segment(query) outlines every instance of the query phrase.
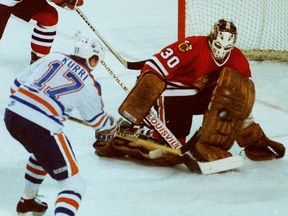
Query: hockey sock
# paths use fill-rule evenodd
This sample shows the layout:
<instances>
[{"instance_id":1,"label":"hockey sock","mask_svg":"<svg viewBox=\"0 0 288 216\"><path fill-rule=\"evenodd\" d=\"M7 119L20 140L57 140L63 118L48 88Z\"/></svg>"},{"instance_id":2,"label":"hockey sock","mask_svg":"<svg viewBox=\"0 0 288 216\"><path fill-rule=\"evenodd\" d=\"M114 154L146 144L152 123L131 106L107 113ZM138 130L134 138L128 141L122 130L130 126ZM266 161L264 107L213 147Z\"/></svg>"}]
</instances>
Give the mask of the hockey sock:
<instances>
[{"instance_id":1,"label":"hockey sock","mask_svg":"<svg viewBox=\"0 0 288 216\"><path fill-rule=\"evenodd\" d=\"M76 213L80 205L81 199L82 198L80 194L73 191L67 190L63 190L65 191L62 191L58 194L55 205L55 213L54 211L55 216L60 215L65 215L69 216L76 215Z\"/></svg>"},{"instance_id":2,"label":"hockey sock","mask_svg":"<svg viewBox=\"0 0 288 216\"><path fill-rule=\"evenodd\" d=\"M31 47L33 52L40 58L46 55L50 52L53 42L56 36L56 28L58 21L58 14L57 10L53 7L51 5L47 4L47 6L32 17L32 19L36 21L36 26L33 30L31 42Z\"/></svg>"},{"instance_id":3,"label":"hockey sock","mask_svg":"<svg viewBox=\"0 0 288 216\"><path fill-rule=\"evenodd\" d=\"M31 45L32 51L36 54L38 58L40 58L46 55L50 52L54 39L56 36L56 26L43 27L38 25L34 28L32 35Z\"/></svg>"},{"instance_id":4,"label":"hockey sock","mask_svg":"<svg viewBox=\"0 0 288 216\"><path fill-rule=\"evenodd\" d=\"M43 181L47 173L38 162L34 155L31 155L28 162L26 166L25 177L25 188L23 192L22 197L25 199L31 199L35 197L37 195L40 185Z\"/></svg>"}]
</instances>

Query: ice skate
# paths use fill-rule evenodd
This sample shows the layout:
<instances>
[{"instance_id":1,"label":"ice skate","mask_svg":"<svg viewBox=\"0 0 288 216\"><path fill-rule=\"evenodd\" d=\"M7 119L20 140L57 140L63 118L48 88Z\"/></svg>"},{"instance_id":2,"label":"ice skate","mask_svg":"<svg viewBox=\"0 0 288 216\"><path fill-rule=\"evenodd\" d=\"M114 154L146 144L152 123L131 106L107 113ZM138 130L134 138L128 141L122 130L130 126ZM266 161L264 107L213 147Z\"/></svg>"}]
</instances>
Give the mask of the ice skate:
<instances>
[{"instance_id":1,"label":"ice skate","mask_svg":"<svg viewBox=\"0 0 288 216\"><path fill-rule=\"evenodd\" d=\"M26 215L29 213L30 213L34 216L43 216L46 211L48 207L47 203L41 201L35 198L33 199L25 199L21 198L17 205L16 212L17 210L18 215Z\"/></svg>"}]
</instances>

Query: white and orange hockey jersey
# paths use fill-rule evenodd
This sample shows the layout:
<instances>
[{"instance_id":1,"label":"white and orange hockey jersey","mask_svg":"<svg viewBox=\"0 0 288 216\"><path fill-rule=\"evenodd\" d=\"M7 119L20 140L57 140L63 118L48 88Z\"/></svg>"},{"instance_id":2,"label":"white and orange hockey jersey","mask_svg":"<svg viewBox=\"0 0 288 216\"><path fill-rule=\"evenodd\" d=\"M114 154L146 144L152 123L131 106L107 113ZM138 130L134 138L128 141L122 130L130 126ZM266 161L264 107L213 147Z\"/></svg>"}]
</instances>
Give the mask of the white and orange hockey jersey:
<instances>
[{"instance_id":1,"label":"white and orange hockey jersey","mask_svg":"<svg viewBox=\"0 0 288 216\"><path fill-rule=\"evenodd\" d=\"M74 108L78 109L83 119L97 131L110 130L116 125L111 125L108 115L104 110L104 106L102 100L100 83L96 82L90 71L86 65L79 62L72 56L65 55L60 53L50 53L50 54L38 60L24 71L15 79L14 83L11 87L11 100L7 108L12 111L25 118L55 133L62 132L63 126L62 122L68 118Z\"/></svg>"}]
</instances>

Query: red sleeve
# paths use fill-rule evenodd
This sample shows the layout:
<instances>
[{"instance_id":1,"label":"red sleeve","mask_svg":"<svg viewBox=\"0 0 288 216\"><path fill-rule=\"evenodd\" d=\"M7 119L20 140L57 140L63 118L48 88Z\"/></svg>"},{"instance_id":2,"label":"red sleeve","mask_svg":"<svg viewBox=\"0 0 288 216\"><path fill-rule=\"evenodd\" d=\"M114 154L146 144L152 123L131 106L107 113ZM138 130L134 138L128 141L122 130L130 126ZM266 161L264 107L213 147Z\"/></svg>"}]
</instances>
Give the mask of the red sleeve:
<instances>
[{"instance_id":1,"label":"red sleeve","mask_svg":"<svg viewBox=\"0 0 288 216\"><path fill-rule=\"evenodd\" d=\"M150 71L155 73L161 76L162 77L172 77L174 73L174 72L178 71L180 67L185 67L193 57L193 53L195 53L194 48L192 51L192 45L193 41L190 36L189 40L183 40L175 42L165 47L158 53L153 56L144 66L141 71L144 72Z\"/></svg>"}]
</instances>

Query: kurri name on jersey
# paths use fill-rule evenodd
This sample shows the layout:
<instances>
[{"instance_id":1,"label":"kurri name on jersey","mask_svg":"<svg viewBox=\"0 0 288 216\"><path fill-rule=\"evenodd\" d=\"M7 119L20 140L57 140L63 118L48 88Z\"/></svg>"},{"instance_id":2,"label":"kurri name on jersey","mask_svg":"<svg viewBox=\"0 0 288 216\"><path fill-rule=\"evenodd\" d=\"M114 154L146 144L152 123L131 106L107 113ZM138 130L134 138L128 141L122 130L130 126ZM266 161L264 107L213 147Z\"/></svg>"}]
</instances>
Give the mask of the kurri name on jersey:
<instances>
[{"instance_id":1,"label":"kurri name on jersey","mask_svg":"<svg viewBox=\"0 0 288 216\"><path fill-rule=\"evenodd\" d=\"M87 71L74 61L67 57L64 57L61 62L65 64L68 67L84 81L88 76L88 75Z\"/></svg>"}]
</instances>

